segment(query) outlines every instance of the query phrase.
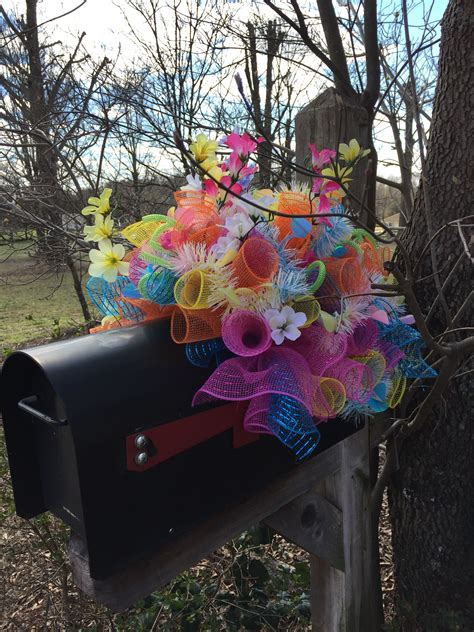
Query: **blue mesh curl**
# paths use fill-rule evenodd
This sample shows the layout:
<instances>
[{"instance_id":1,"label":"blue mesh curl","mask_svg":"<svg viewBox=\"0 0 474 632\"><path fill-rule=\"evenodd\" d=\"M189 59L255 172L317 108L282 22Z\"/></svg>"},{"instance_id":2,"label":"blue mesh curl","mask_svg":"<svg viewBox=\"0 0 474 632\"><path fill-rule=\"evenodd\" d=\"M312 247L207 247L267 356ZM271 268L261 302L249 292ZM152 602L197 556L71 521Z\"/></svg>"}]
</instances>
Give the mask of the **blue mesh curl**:
<instances>
[{"instance_id":1,"label":"blue mesh curl","mask_svg":"<svg viewBox=\"0 0 474 632\"><path fill-rule=\"evenodd\" d=\"M98 277L90 277L86 285L86 289L91 301L98 310L102 317L109 316L120 316L115 299L122 297L122 288L129 284L129 279L121 275L115 282L109 283L102 278Z\"/></svg>"},{"instance_id":2,"label":"blue mesh curl","mask_svg":"<svg viewBox=\"0 0 474 632\"><path fill-rule=\"evenodd\" d=\"M270 399L270 402L267 421L270 429L275 436L286 446L294 452L298 460L300 461L310 456L317 446L320 439L320 434L311 415L301 403L291 397L284 395L279 395L273 394Z\"/></svg>"},{"instance_id":3,"label":"blue mesh curl","mask_svg":"<svg viewBox=\"0 0 474 632\"><path fill-rule=\"evenodd\" d=\"M193 365L204 368L208 367L215 358L217 364L219 364L231 355L221 338L207 340L191 343L187 343L185 346L185 353L188 360Z\"/></svg>"},{"instance_id":4,"label":"blue mesh curl","mask_svg":"<svg viewBox=\"0 0 474 632\"><path fill-rule=\"evenodd\" d=\"M162 305L166 305L175 303L174 292L174 286L178 278L171 270L158 268L146 275L140 284L140 288L148 299Z\"/></svg>"}]
</instances>

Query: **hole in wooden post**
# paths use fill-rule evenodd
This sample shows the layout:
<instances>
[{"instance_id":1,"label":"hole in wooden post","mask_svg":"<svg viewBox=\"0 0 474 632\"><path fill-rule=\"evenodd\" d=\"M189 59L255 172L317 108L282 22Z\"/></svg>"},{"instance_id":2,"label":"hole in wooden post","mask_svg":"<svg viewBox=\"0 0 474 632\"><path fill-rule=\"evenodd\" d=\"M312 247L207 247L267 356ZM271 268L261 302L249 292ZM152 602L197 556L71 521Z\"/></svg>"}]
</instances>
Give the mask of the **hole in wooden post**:
<instances>
[{"instance_id":1,"label":"hole in wooden post","mask_svg":"<svg viewBox=\"0 0 474 632\"><path fill-rule=\"evenodd\" d=\"M310 504L304 508L301 517L301 523L304 528L308 528L312 526L316 519L316 511L314 505Z\"/></svg>"}]
</instances>

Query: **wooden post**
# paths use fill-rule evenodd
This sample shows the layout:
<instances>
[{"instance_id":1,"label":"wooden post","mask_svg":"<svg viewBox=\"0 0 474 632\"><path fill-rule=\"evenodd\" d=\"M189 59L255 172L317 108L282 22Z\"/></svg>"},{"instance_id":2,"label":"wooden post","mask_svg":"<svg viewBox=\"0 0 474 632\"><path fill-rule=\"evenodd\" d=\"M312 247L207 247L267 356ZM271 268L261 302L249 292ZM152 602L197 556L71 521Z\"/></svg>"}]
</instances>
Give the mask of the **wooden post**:
<instances>
[{"instance_id":1,"label":"wooden post","mask_svg":"<svg viewBox=\"0 0 474 632\"><path fill-rule=\"evenodd\" d=\"M329 557L309 548L311 554L311 593L313 630L320 632L377 632L383 620L382 604L378 568L378 534L373 532L374 527L370 512L371 474L371 448L369 438L369 425L367 421L366 428L344 443L340 470L320 484L315 491L329 503L341 511L344 564L342 568ZM325 148L337 149L340 142L347 142L354 137L363 145L369 145L370 129L366 110L346 97L342 96L333 88L329 88L304 108L296 117L296 159L298 164L309 164L309 144L313 142L318 150ZM363 197L367 161L363 159L353 171L351 189L359 199Z\"/></svg>"},{"instance_id":2,"label":"wooden post","mask_svg":"<svg viewBox=\"0 0 474 632\"><path fill-rule=\"evenodd\" d=\"M296 150L296 161L298 165L310 166L310 155L309 144L314 143L317 149L328 148L337 150L339 143L347 143L353 138L357 139L362 146L368 147L370 142L370 128L367 111L358 103L346 96L340 94L332 87L327 89L300 111L295 120ZM366 185L366 174L368 158L361 159L351 174L351 190L358 199L362 199ZM360 212L360 219L367 224L366 212Z\"/></svg>"},{"instance_id":3,"label":"wooden post","mask_svg":"<svg viewBox=\"0 0 474 632\"><path fill-rule=\"evenodd\" d=\"M318 491L324 494L328 501L341 508L342 516L344 562L344 573L319 556L311 555L311 598L313 622L313 631L318 632L377 632L380 628L380 606L377 599L372 554L372 523L370 513L370 495L371 491L369 458L370 452L368 425L363 430L352 437L343 447L341 467L338 473L328 478L319 486Z\"/></svg>"}]
</instances>

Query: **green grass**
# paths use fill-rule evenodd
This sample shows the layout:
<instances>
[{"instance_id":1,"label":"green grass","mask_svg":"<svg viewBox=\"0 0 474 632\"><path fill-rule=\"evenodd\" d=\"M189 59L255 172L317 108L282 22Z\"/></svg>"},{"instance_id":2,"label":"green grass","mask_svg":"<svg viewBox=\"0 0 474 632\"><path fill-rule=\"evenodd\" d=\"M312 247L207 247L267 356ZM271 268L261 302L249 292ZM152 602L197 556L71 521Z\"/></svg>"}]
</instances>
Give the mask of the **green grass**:
<instances>
[{"instance_id":1,"label":"green grass","mask_svg":"<svg viewBox=\"0 0 474 632\"><path fill-rule=\"evenodd\" d=\"M64 329L81 325L84 321L80 306L74 291L71 275L67 267L61 275L48 271L48 266L39 265L37 260L32 257L32 248L30 242L16 242L14 251L8 246L0 244L0 355L17 345L30 340L55 337L59 336Z\"/></svg>"}]
</instances>

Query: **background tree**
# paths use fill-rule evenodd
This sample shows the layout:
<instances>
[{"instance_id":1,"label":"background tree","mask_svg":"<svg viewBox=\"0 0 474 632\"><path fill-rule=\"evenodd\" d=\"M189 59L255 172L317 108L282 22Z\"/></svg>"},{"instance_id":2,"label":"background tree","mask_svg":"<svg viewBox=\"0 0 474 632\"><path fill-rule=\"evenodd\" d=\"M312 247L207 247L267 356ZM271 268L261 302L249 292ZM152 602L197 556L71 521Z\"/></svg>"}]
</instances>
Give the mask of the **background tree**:
<instances>
[{"instance_id":1,"label":"background tree","mask_svg":"<svg viewBox=\"0 0 474 632\"><path fill-rule=\"evenodd\" d=\"M373 136L373 124L375 116L375 106L379 96L380 82L379 45L377 32L377 0L366 0L360 3L363 9L364 43L363 51L364 63L359 75L362 85L353 84L342 33L335 5L331 0L317 0L318 20L311 19L297 0L291 0L283 4L267 0L263 1L269 7L298 34L305 46L327 68L328 78L332 78L338 98L351 107L360 107L365 113L367 119L361 124L359 141L363 146L371 149L370 162L366 175L365 188L365 205L374 212L376 205L376 177L377 157ZM370 227L374 226L373 221L359 205L361 219ZM325 36L321 42L320 29Z\"/></svg>"},{"instance_id":2,"label":"background tree","mask_svg":"<svg viewBox=\"0 0 474 632\"><path fill-rule=\"evenodd\" d=\"M84 33L79 37L73 48L68 49L59 42L49 41L44 36L44 25L38 25L37 0L27 0L25 18L7 14L2 7L0 62L2 73L0 80L1 99L0 108L1 160L4 168L0 180L0 193L4 213L33 230L38 255L44 266L60 271L66 265L73 277L74 287L86 321L90 321L90 312L82 290L80 262L75 255L81 250L81 227L76 217L87 199L87 183L94 191L95 185L90 176L86 164L87 156L103 131L102 121L96 110L96 100L103 73L109 62L105 57L99 64L93 63L83 46Z\"/></svg>"},{"instance_id":3,"label":"background tree","mask_svg":"<svg viewBox=\"0 0 474 632\"><path fill-rule=\"evenodd\" d=\"M442 400L422 427L400 445L400 466L390 487L390 504L392 523L398 612L404 616L406 630L433 630L439 623L439 610L456 609L462 601L467 610L472 586L472 567L474 508L474 485L472 465L474 396L472 386L472 347L458 372L451 377ZM467 158L474 131L471 109L474 95L474 80L471 58L472 49L465 44L472 40L474 5L466 0L451 0L442 21L442 36L438 79L428 149L413 214L404 239L414 261L418 261L420 282L416 286L417 296L428 324L440 341L460 340L465 332L458 328L472 329L474 313L472 283L472 210L474 199L472 184L472 165ZM433 238L434 247L430 248L426 243ZM409 409L420 403L419 396ZM442 334L452 329L453 334ZM418 106L416 116L421 116Z\"/></svg>"}]
</instances>

